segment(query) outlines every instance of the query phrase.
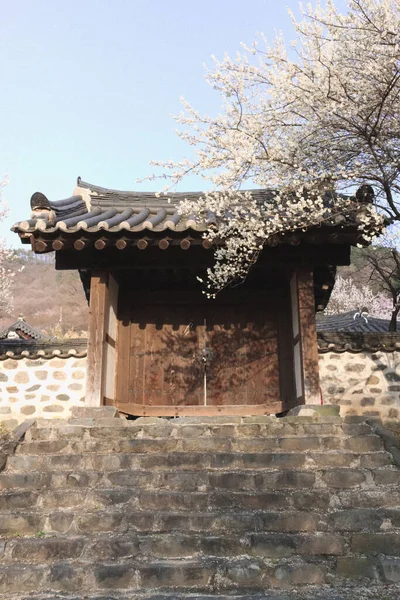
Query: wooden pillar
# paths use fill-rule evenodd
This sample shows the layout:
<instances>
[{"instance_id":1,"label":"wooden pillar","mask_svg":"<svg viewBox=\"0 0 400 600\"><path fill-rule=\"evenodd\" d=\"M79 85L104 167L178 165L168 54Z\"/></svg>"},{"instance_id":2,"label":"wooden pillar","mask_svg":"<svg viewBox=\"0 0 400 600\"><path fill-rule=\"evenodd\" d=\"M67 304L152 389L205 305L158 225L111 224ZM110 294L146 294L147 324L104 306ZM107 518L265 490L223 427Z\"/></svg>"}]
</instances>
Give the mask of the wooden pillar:
<instances>
[{"instance_id":1,"label":"wooden pillar","mask_svg":"<svg viewBox=\"0 0 400 600\"><path fill-rule=\"evenodd\" d=\"M315 304L313 278L313 271L310 269L298 269L297 274L298 302L299 326L299 332L301 352L302 377L303 381L303 402L306 404L320 404L319 372L318 357L318 351L315 314Z\"/></svg>"},{"instance_id":2,"label":"wooden pillar","mask_svg":"<svg viewBox=\"0 0 400 600\"><path fill-rule=\"evenodd\" d=\"M119 289L119 285L110 272L108 280L108 308L106 312L105 323L105 344L103 370L103 405L115 406L116 369L116 349L117 327L117 310Z\"/></svg>"},{"instance_id":3,"label":"wooden pillar","mask_svg":"<svg viewBox=\"0 0 400 600\"><path fill-rule=\"evenodd\" d=\"M88 333L88 358L85 405L90 406L101 406L103 403L104 361L105 345L106 323L106 318L108 311L108 273L103 271L93 273L91 278Z\"/></svg>"}]
</instances>

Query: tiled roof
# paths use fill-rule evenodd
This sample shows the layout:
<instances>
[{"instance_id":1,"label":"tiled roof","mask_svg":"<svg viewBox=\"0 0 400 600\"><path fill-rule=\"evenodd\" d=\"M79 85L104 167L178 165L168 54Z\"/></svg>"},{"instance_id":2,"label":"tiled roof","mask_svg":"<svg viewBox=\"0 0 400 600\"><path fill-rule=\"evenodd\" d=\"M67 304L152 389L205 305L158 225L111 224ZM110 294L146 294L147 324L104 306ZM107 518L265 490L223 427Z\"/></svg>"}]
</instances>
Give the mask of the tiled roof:
<instances>
[{"instance_id":1,"label":"tiled roof","mask_svg":"<svg viewBox=\"0 0 400 600\"><path fill-rule=\"evenodd\" d=\"M26 341L5 339L0 341L0 360L29 358L32 359L49 359L57 357L62 358L68 358L72 357L81 358L87 355L87 339L76 338L78 339L54 340Z\"/></svg>"},{"instance_id":2,"label":"tiled roof","mask_svg":"<svg viewBox=\"0 0 400 600\"><path fill-rule=\"evenodd\" d=\"M141 235L161 238L167 234L176 240L188 236L196 237L201 240L201 236L212 223L218 224L215 215L210 212L205 222L198 222L194 216L181 216L176 208L183 199L194 200L201 198L202 192L174 193L164 197L157 198L153 192L128 192L108 189L87 183L79 178L73 196L64 200L50 201L41 193L35 193L31 200L32 214L31 219L16 223L12 229L19 234L24 242L41 240L40 244L35 247L36 251L60 250L70 246L67 241L77 242L76 249L82 249L79 237L83 237L85 246L93 244L102 236L108 238L120 249L126 248L126 241L119 246L117 242L122 238L128 241ZM353 208L347 216L340 214L334 215L321 226L310 227L306 232L300 232L281 234L271 241L271 245L278 243L297 243L306 236L313 243L322 243L327 241L327 234L334 243L355 243L361 240L361 235L358 231L358 212L360 205L356 202ZM271 190L250 190L253 197L260 204L267 204L275 193ZM332 205L332 199L327 195L326 200L327 207ZM95 248L103 249L104 245L100 242Z\"/></svg>"},{"instance_id":3,"label":"tiled roof","mask_svg":"<svg viewBox=\"0 0 400 600\"><path fill-rule=\"evenodd\" d=\"M388 333L390 321L389 320L373 317L366 314L361 314L356 310L344 313L331 315L317 314L317 331L326 332L349 332L372 333Z\"/></svg>"},{"instance_id":4,"label":"tiled roof","mask_svg":"<svg viewBox=\"0 0 400 600\"><path fill-rule=\"evenodd\" d=\"M28 324L24 319L21 318L11 325L0 331L0 340L6 339L11 332L13 332L20 337L19 331L23 332L27 337L29 339L37 340L42 339L46 339L47 336L43 334L37 329Z\"/></svg>"},{"instance_id":5,"label":"tiled roof","mask_svg":"<svg viewBox=\"0 0 400 600\"><path fill-rule=\"evenodd\" d=\"M387 353L400 351L400 333L367 333L352 331L351 332L317 331L318 347L318 353L323 354L332 352L335 353L342 353L346 352L355 353L365 352L368 353L383 352Z\"/></svg>"}]
</instances>

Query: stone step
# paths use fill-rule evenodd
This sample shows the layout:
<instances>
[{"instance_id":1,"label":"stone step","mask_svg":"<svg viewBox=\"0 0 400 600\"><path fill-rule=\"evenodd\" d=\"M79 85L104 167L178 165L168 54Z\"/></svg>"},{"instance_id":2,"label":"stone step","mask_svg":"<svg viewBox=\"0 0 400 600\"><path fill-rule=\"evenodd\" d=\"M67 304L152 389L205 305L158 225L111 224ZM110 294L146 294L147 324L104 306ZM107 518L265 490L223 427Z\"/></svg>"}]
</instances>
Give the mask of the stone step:
<instances>
[{"instance_id":1,"label":"stone step","mask_svg":"<svg viewBox=\"0 0 400 600\"><path fill-rule=\"evenodd\" d=\"M268 494L246 494L238 493L225 496L216 494L211 496L159 493L148 493L119 504L104 506L100 501L113 496L99 491L99 504L87 503L83 497L81 507L75 502L75 507L66 507L62 504L54 506L54 502L37 503L37 508L13 510L10 506L12 498L5 504L0 525L0 535L8 538L48 534L53 535L79 534L92 535L104 533L123 534L130 532L166 532L173 536L177 533L199 532L216 535L228 535L267 532L322 532L341 533L345 531L400 535L400 509L389 500L390 494L382 493L379 499L386 508L356 508L366 505L367 494L362 493L363 499L357 505L354 501L348 507L345 503L335 510L328 501L323 502L317 498L315 506L310 504L316 497L311 493L298 494L293 493L286 503L278 507L279 496ZM306 510L306 499L311 509ZM340 500L344 497L339 495L334 500ZM96 500L94 495L90 500Z\"/></svg>"},{"instance_id":2,"label":"stone step","mask_svg":"<svg viewBox=\"0 0 400 600\"><path fill-rule=\"evenodd\" d=\"M47 514L54 509L78 509L82 512L105 509L114 510L158 510L165 511L166 507L182 511L193 510L239 509L254 510L282 510L291 509L295 510L324 511L359 508L395 508L400 506L400 491L393 486L387 489L336 490L332 489L265 491L215 491L208 493L197 492L187 493L167 491L140 491L130 488L104 488L80 489L82 488L31 490L6 490L0 493L0 510L5 511L14 510L17 515L17 510L33 509Z\"/></svg>"},{"instance_id":3,"label":"stone step","mask_svg":"<svg viewBox=\"0 0 400 600\"><path fill-rule=\"evenodd\" d=\"M24 442L17 447L16 454L80 454L85 452L106 453L120 452L125 453L215 452L239 452L248 453L273 451L298 452L341 450L360 453L383 450L383 444L381 438L376 435L342 436L288 436L284 437L266 436L251 438L222 437L210 438L153 438L123 438L115 435L107 439L94 439L74 441L64 437L54 440Z\"/></svg>"},{"instance_id":4,"label":"stone step","mask_svg":"<svg viewBox=\"0 0 400 600\"><path fill-rule=\"evenodd\" d=\"M168 533L152 533L146 534L133 532L126 534L110 536L90 536L48 537L44 534L39 537L13 538L7 541L0 560L0 564L8 564L16 560L30 564L77 559L81 561L97 562L133 558L138 562L146 562L151 559L206 557L235 557L243 555L276 559L289 557L295 554L302 556L313 556L326 555L337 556L345 554L352 545L350 536L345 533L309 533L303 534L251 533L243 535L207 535L194 532L190 534L177 532L172 538ZM378 536L381 544L388 539L399 542L400 538L393 535Z\"/></svg>"},{"instance_id":5,"label":"stone step","mask_svg":"<svg viewBox=\"0 0 400 600\"><path fill-rule=\"evenodd\" d=\"M138 591L108 590L105 597L104 592L89 591L85 590L84 600L355 600L355 590L354 585L356 584L357 597L367 600L398 600L400 596L400 584L394 584L389 587L384 586L380 583L370 583L374 580L370 578L362 583L355 578L353 582L347 581L343 585L337 585L333 587L313 585L310 589L302 588L300 597L297 590L287 590L281 591L277 589L269 590L268 595L252 590L248 593L240 592L236 590L226 593L196 593L176 591L172 592L165 591L161 594L156 592L154 594ZM62 596L44 593L29 593L29 600L76 600L82 600L82 594L77 595L72 593L64 592ZM21 598L14 595L15 600Z\"/></svg>"},{"instance_id":6,"label":"stone step","mask_svg":"<svg viewBox=\"0 0 400 600\"><path fill-rule=\"evenodd\" d=\"M61 436L77 439L81 437L106 438L115 437L117 427L118 437L123 438L147 437L151 438L164 437L192 438L197 437L253 437L277 435L281 437L297 435L362 435L371 433L371 427L365 423L322 423L318 422L304 423L287 423L283 420L277 420L270 424L263 424L251 423L242 425L228 424L182 425L178 426L168 423L161 425L151 423L147 425L135 425L136 421L128 421L121 419L112 419L113 426L103 426L95 425L91 427L63 422L52 422L45 427L31 427L25 436L27 441L57 439Z\"/></svg>"},{"instance_id":7,"label":"stone step","mask_svg":"<svg viewBox=\"0 0 400 600\"><path fill-rule=\"evenodd\" d=\"M179 469L171 471L141 470L96 471L82 470L72 470L13 472L7 471L0 473L0 490L9 489L36 489L48 486L54 488L77 488L118 487L129 488L133 491L139 492L144 490L200 491L227 490L238 491L242 490L259 491L264 490L326 488L342 489L355 488L369 488L382 485L400 485L400 470L395 467L388 466L373 469L335 468L309 470L289 469L282 470L265 468L256 470L225 470L218 472Z\"/></svg>"},{"instance_id":8,"label":"stone step","mask_svg":"<svg viewBox=\"0 0 400 600\"><path fill-rule=\"evenodd\" d=\"M138 454L130 453L102 454L92 453L70 454L40 454L36 455L20 454L9 457L7 463L7 472L25 472L35 470L47 470L61 469L65 471L79 470L98 470L102 472L125 469L151 469L155 471L172 469L188 469L202 471L206 470L211 471L228 469L262 469L267 468L281 469L303 468L312 469L324 467L354 467L369 468L390 465L392 462L390 454L382 451L360 454L349 452L328 451L317 453L313 452L307 453L284 452L278 453L268 452L260 453L218 453L204 452L192 453L176 452L169 454Z\"/></svg>"},{"instance_id":9,"label":"stone step","mask_svg":"<svg viewBox=\"0 0 400 600\"><path fill-rule=\"evenodd\" d=\"M104 593L103 599L110 598L107 594L107 590L129 590L132 594L131 598L135 598L137 591L156 591L173 593L173 590L191 592L213 592L217 589L221 592L248 591L264 592L264 599L272 597L265 595L265 590L273 590L274 595L278 589L296 588L300 598L302 589L309 590L306 586L323 585L336 578L336 585L353 583L392 583L398 561L378 556L369 557L360 563L360 557L339 557L332 560L320 557L317 563L313 562L311 557L299 557L294 561L290 559L281 559L278 563L265 558L246 557L226 558L150 560L145 565L130 559L118 560L118 562L80 563L65 561L53 564L0 566L0 593L12 593L47 590L51 589L57 592L70 592L81 593L81 597L85 597L85 591ZM377 599L381 600L383 595L377 595Z\"/></svg>"},{"instance_id":10,"label":"stone step","mask_svg":"<svg viewBox=\"0 0 400 600\"><path fill-rule=\"evenodd\" d=\"M400 532L371 533L368 538L366 533L343 532L303 533L279 533L261 532L238 535L191 533L176 532L173 537L168 533L153 533L133 532L108 536L103 535L91 536L75 535L59 537L49 536L42 532L37 537L11 538L6 541L0 559L0 565L9 564L17 560L21 563L32 564L41 564L74 559L84 562L116 561L133 558L137 563L145 563L152 559L166 559L219 557L228 558L243 556L267 558L272 561L297 555L302 557L323 556L346 556L350 553L361 553L365 555L390 552L392 556L400 557Z\"/></svg>"}]
</instances>

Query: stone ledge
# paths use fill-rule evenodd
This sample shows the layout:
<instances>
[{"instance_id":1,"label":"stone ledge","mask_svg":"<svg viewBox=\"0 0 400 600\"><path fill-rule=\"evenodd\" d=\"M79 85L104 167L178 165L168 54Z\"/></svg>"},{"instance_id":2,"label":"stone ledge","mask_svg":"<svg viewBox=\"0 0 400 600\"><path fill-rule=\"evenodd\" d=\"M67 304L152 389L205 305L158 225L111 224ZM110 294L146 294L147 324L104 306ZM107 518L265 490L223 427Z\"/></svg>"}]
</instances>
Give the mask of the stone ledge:
<instances>
[{"instance_id":1,"label":"stone ledge","mask_svg":"<svg viewBox=\"0 0 400 600\"><path fill-rule=\"evenodd\" d=\"M371 426L373 432L380 437L383 441L385 449L388 452L392 455L394 462L400 468L400 437L395 435L392 431L384 427L379 419L366 418L366 423Z\"/></svg>"},{"instance_id":2,"label":"stone ledge","mask_svg":"<svg viewBox=\"0 0 400 600\"><path fill-rule=\"evenodd\" d=\"M28 429L35 423L35 419L31 419L25 421L19 425L11 432L6 433L3 437L0 438L0 472L4 469L6 465L8 457L14 454L16 448L19 442L22 441Z\"/></svg>"},{"instance_id":3,"label":"stone ledge","mask_svg":"<svg viewBox=\"0 0 400 600\"><path fill-rule=\"evenodd\" d=\"M26 358L35 359L40 358L44 359L59 358L68 358L72 357L79 358L87 357L87 339L75 338L77 339L61 339L42 341L36 341L0 340L0 360L6 360L11 358L16 360Z\"/></svg>"},{"instance_id":4,"label":"stone ledge","mask_svg":"<svg viewBox=\"0 0 400 600\"><path fill-rule=\"evenodd\" d=\"M338 353L348 352L357 353L362 352L373 353L378 351L389 352L393 352L400 351L400 333L387 333L375 334L371 333L341 332L327 332L319 331L317 335L319 353L337 352Z\"/></svg>"}]
</instances>

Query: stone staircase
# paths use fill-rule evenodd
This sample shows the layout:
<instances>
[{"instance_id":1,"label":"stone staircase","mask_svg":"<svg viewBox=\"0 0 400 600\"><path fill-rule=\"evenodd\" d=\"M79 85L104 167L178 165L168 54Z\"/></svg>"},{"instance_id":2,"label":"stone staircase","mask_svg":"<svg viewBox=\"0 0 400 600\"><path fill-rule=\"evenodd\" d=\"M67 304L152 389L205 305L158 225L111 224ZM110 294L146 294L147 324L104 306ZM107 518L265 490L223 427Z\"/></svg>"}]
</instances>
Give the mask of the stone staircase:
<instances>
[{"instance_id":1,"label":"stone staircase","mask_svg":"<svg viewBox=\"0 0 400 600\"><path fill-rule=\"evenodd\" d=\"M134 421L110 417L114 409L80 409L69 422L41 421L31 426L0 474L0 593L1 599L180 600L228 600L361 599L392 600L400 598L400 471L371 424L354 418L324 417L285 417L141 419Z\"/></svg>"}]
</instances>

